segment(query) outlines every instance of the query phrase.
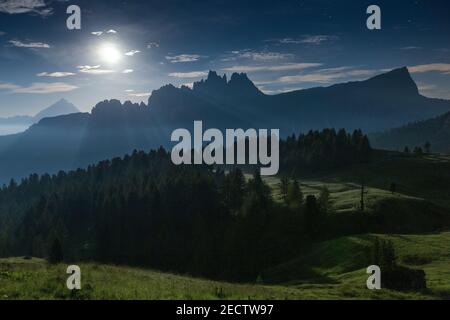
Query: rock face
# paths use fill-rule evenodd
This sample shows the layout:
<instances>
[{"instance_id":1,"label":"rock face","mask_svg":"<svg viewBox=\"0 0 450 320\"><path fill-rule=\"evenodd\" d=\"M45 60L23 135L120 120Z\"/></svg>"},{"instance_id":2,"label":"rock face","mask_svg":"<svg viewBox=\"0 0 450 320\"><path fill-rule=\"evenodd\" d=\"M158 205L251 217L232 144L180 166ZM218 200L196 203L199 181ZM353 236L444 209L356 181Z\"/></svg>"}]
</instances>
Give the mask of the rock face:
<instances>
[{"instance_id":1,"label":"rock face","mask_svg":"<svg viewBox=\"0 0 450 320\"><path fill-rule=\"evenodd\" d=\"M161 146L171 147L170 137L173 130L179 128L192 129L194 120L202 120L205 128L254 128L279 129L282 136L314 129L330 128L361 129L366 133L382 131L434 117L450 111L450 102L421 96L407 69L400 68L364 81L339 84L332 86L295 91L272 96L263 94L245 74L233 74L229 79L211 71L206 79L194 84L192 89L185 87L177 88L172 85L166 85L153 92L147 105L114 100L99 102L88 115L79 113L44 119L24 133L9 137L0 137L0 166L9 170L0 172L0 182L13 177L21 177L33 173L53 172L82 167L94 162L129 153L136 149L147 150ZM47 114L57 111L71 112L75 110L65 101L59 101Z\"/></svg>"}]
</instances>

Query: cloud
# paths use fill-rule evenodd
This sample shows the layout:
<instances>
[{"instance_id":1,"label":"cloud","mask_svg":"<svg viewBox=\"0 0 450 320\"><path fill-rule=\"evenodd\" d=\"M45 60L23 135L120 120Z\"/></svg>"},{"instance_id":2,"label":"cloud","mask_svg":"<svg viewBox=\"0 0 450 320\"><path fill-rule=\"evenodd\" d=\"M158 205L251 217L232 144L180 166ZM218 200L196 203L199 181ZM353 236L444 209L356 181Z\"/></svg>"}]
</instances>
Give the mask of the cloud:
<instances>
[{"instance_id":1,"label":"cloud","mask_svg":"<svg viewBox=\"0 0 450 320\"><path fill-rule=\"evenodd\" d=\"M436 63L432 64L429 64L419 65L408 67L410 73L417 73L436 72L440 72L444 74L450 74L450 64L444 63Z\"/></svg>"},{"instance_id":2,"label":"cloud","mask_svg":"<svg viewBox=\"0 0 450 320\"><path fill-rule=\"evenodd\" d=\"M266 89L262 87L263 88L259 88L262 92L268 95L272 95L284 93L300 90L302 90L305 88L301 87L288 87L274 90Z\"/></svg>"},{"instance_id":3,"label":"cloud","mask_svg":"<svg viewBox=\"0 0 450 320\"><path fill-rule=\"evenodd\" d=\"M11 43L14 47L31 48L50 48L50 45L45 43L38 42L34 42L26 43L16 40L12 40L8 42Z\"/></svg>"},{"instance_id":4,"label":"cloud","mask_svg":"<svg viewBox=\"0 0 450 320\"><path fill-rule=\"evenodd\" d=\"M279 44L305 44L320 45L326 42L330 42L335 41L339 39L339 37L334 35L304 35L300 38L288 38L276 39L266 40L269 42L275 42Z\"/></svg>"},{"instance_id":5,"label":"cloud","mask_svg":"<svg viewBox=\"0 0 450 320\"><path fill-rule=\"evenodd\" d=\"M115 71L114 70L104 69L100 69L101 67L100 65L92 66L86 65L84 66L79 66L77 67L81 73L91 74L95 75L99 75L115 73Z\"/></svg>"},{"instance_id":6,"label":"cloud","mask_svg":"<svg viewBox=\"0 0 450 320\"><path fill-rule=\"evenodd\" d=\"M192 78L203 77L208 75L208 71L194 71L190 72L180 72L170 73L169 75L170 77L183 78Z\"/></svg>"},{"instance_id":7,"label":"cloud","mask_svg":"<svg viewBox=\"0 0 450 320\"><path fill-rule=\"evenodd\" d=\"M418 87L419 91L423 92L432 91L437 88L436 85L430 84L425 84L422 83L418 84Z\"/></svg>"},{"instance_id":8,"label":"cloud","mask_svg":"<svg viewBox=\"0 0 450 320\"><path fill-rule=\"evenodd\" d=\"M240 53L239 56L241 58L246 58L251 59L255 61L264 61L277 60L281 60L291 58L295 57L294 56L293 54L287 54L275 52L243 52L245 53Z\"/></svg>"},{"instance_id":9,"label":"cloud","mask_svg":"<svg viewBox=\"0 0 450 320\"><path fill-rule=\"evenodd\" d=\"M102 66L98 65L93 66L87 65L83 65L81 66L77 66L78 69L86 69L90 70L91 69L98 69Z\"/></svg>"},{"instance_id":10,"label":"cloud","mask_svg":"<svg viewBox=\"0 0 450 320\"><path fill-rule=\"evenodd\" d=\"M92 35L97 36L102 36L104 34L117 34L118 32L116 30L112 29L105 31L97 31L91 32Z\"/></svg>"},{"instance_id":11,"label":"cloud","mask_svg":"<svg viewBox=\"0 0 450 320\"><path fill-rule=\"evenodd\" d=\"M127 95L133 97L147 97L151 96L152 93L149 92L139 93L134 92L134 89L133 91L127 90Z\"/></svg>"},{"instance_id":12,"label":"cloud","mask_svg":"<svg viewBox=\"0 0 450 320\"><path fill-rule=\"evenodd\" d=\"M80 72L83 73L97 75L109 74L114 73L116 72L114 70L104 69L81 69Z\"/></svg>"},{"instance_id":13,"label":"cloud","mask_svg":"<svg viewBox=\"0 0 450 320\"><path fill-rule=\"evenodd\" d=\"M283 38L279 39L270 39L265 41L268 42L273 42L281 44L297 44L302 43L300 39L288 38Z\"/></svg>"},{"instance_id":14,"label":"cloud","mask_svg":"<svg viewBox=\"0 0 450 320\"><path fill-rule=\"evenodd\" d=\"M249 59L254 61L263 62L279 60L290 59L296 56L295 55L286 53L275 52L265 51L255 51L248 49L240 50L231 51L227 56L221 60L224 61L234 61L240 59Z\"/></svg>"},{"instance_id":15,"label":"cloud","mask_svg":"<svg viewBox=\"0 0 450 320\"><path fill-rule=\"evenodd\" d=\"M322 69L312 73L295 75L291 76L285 76L281 77L276 81L284 83L329 83L335 80L339 80L353 78L369 77L379 72L377 70L359 69L355 69L352 67L340 67L336 68Z\"/></svg>"},{"instance_id":16,"label":"cloud","mask_svg":"<svg viewBox=\"0 0 450 320\"><path fill-rule=\"evenodd\" d=\"M21 86L11 83L0 83L0 90L7 90L13 93L30 94L45 94L72 91L79 88L73 85L61 82L47 83L40 82L36 82L31 84L30 86Z\"/></svg>"},{"instance_id":17,"label":"cloud","mask_svg":"<svg viewBox=\"0 0 450 320\"><path fill-rule=\"evenodd\" d=\"M271 72L284 71L301 70L309 68L318 67L323 65L320 63L287 63L289 64L272 65L252 66L240 65L222 69L223 70L229 72Z\"/></svg>"},{"instance_id":18,"label":"cloud","mask_svg":"<svg viewBox=\"0 0 450 320\"><path fill-rule=\"evenodd\" d=\"M30 86L26 87L17 87L13 89L14 94L15 93L38 94L47 94L52 93L67 92L72 91L76 89L78 89L78 87L70 84L60 82L50 83L46 83L36 82L38 83L34 83Z\"/></svg>"},{"instance_id":19,"label":"cloud","mask_svg":"<svg viewBox=\"0 0 450 320\"><path fill-rule=\"evenodd\" d=\"M18 88L20 88L20 86L10 83L0 83L0 90L14 90Z\"/></svg>"},{"instance_id":20,"label":"cloud","mask_svg":"<svg viewBox=\"0 0 450 320\"><path fill-rule=\"evenodd\" d=\"M334 41L340 39L336 36L330 35L305 35L300 41L300 43L316 45L321 45L322 43Z\"/></svg>"},{"instance_id":21,"label":"cloud","mask_svg":"<svg viewBox=\"0 0 450 320\"><path fill-rule=\"evenodd\" d=\"M147 49L158 48L159 48L160 45L159 44L155 42L152 42L147 45Z\"/></svg>"},{"instance_id":22,"label":"cloud","mask_svg":"<svg viewBox=\"0 0 450 320\"><path fill-rule=\"evenodd\" d=\"M69 72L53 72L51 73L47 72L43 72L38 74L37 75L37 76L42 77L57 77L55 78L66 77L76 75L75 73Z\"/></svg>"},{"instance_id":23,"label":"cloud","mask_svg":"<svg viewBox=\"0 0 450 320\"><path fill-rule=\"evenodd\" d=\"M450 99L450 94L449 90L445 87L443 87L433 84L422 83L418 82L418 88L421 94L431 98L446 99Z\"/></svg>"},{"instance_id":24,"label":"cloud","mask_svg":"<svg viewBox=\"0 0 450 320\"><path fill-rule=\"evenodd\" d=\"M0 0L0 12L11 14L21 14L28 13L37 14L45 17L50 15L53 13L53 9L50 7L48 7L44 0Z\"/></svg>"},{"instance_id":25,"label":"cloud","mask_svg":"<svg viewBox=\"0 0 450 320\"><path fill-rule=\"evenodd\" d=\"M0 36L2 36L6 35L6 32L0 31Z\"/></svg>"},{"instance_id":26,"label":"cloud","mask_svg":"<svg viewBox=\"0 0 450 320\"><path fill-rule=\"evenodd\" d=\"M405 47L401 47L400 50L419 50L423 49L422 47L414 46L407 46Z\"/></svg>"},{"instance_id":27,"label":"cloud","mask_svg":"<svg viewBox=\"0 0 450 320\"><path fill-rule=\"evenodd\" d=\"M180 54L182 55L170 56L166 56L165 58L172 63L177 63L194 62L199 60L202 56L195 54Z\"/></svg>"},{"instance_id":28,"label":"cloud","mask_svg":"<svg viewBox=\"0 0 450 320\"><path fill-rule=\"evenodd\" d=\"M194 83L192 82L188 82L190 83L185 83L181 86L187 87L191 89L193 89L194 85Z\"/></svg>"},{"instance_id":29,"label":"cloud","mask_svg":"<svg viewBox=\"0 0 450 320\"><path fill-rule=\"evenodd\" d=\"M122 71L123 74L127 74L132 73L135 71L132 69L126 69Z\"/></svg>"},{"instance_id":30,"label":"cloud","mask_svg":"<svg viewBox=\"0 0 450 320\"><path fill-rule=\"evenodd\" d=\"M142 52L138 50L132 50L130 51L125 53L126 56L134 56L136 54Z\"/></svg>"}]
</instances>

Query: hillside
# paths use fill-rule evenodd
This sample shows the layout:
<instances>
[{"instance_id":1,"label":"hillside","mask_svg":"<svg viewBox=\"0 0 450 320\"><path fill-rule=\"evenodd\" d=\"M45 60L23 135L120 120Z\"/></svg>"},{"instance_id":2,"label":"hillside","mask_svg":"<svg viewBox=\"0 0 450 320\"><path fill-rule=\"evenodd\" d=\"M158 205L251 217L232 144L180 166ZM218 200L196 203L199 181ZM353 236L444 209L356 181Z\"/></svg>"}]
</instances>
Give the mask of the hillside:
<instances>
[{"instance_id":1,"label":"hillside","mask_svg":"<svg viewBox=\"0 0 450 320\"><path fill-rule=\"evenodd\" d=\"M200 279L148 270L125 267L80 263L82 274L82 291L74 296L65 288L66 270L64 265L50 266L43 260L38 259L26 260L20 258L0 259L0 300L43 299L107 299L120 300L196 299L265 300L366 299L450 299L450 254L450 233L428 235L376 236L385 239L392 240L401 263L414 267L419 267L425 270L428 281L428 290L421 293L401 292L384 289L380 291L370 291L365 288L367 276L364 265L358 258L364 256L364 248L370 245L370 240L374 235L347 237L325 242L318 244L307 253L298 259L267 271L264 281L275 283L265 285L235 284ZM306 269L312 270L309 278L299 278L299 272Z\"/></svg>"},{"instance_id":2,"label":"hillside","mask_svg":"<svg viewBox=\"0 0 450 320\"><path fill-rule=\"evenodd\" d=\"M437 298L450 299L450 237L449 232L439 234L419 235L366 235L346 237L319 243L296 259L266 271L263 275L264 282L307 290L323 288L335 289L340 288L343 297L361 298L361 295L369 297L362 292L367 277L365 271L368 264L367 257L367 251L371 246L375 237L393 242L399 263L414 268L422 268L426 273L428 289L427 295Z\"/></svg>"},{"instance_id":3,"label":"hillside","mask_svg":"<svg viewBox=\"0 0 450 320\"><path fill-rule=\"evenodd\" d=\"M413 123L397 128L392 129L381 133L371 135L371 140L374 146L378 148L403 151L406 146L411 150L415 147L423 147L427 142L431 144L431 148L432 152L450 153L450 112L443 115L432 119Z\"/></svg>"},{"instance_id":4,"label":"hillside","mask_svg":"<svg viewBox=\"0 0 450 320\"><path fill-rule=\"evenodd\" d=\"M388 185L376 187L368 177L366 181L370 185L365 187L365 203L367 212L370 217L367 228L373 232L394 233L421 233L450 227L450 212L446 206L446 191L436 192L433 198L428 198L426 193L422 197L403 194L404 190L391 192ZM330 193L330 205L333 213L331 217L334 228L344 234L355 234L365 229L355 229L355 220L362 224L365 219L359 215L358 209L360 205L361 193L361 184L349 180L317 176L313 178L299 178L301 190L304 196L314 195L317 199L325 186ZM265 181L271 188L275 200L282 202L280 191L280 178L266 177ZM418 189L416 195L421 194Z\"/></svg>"},{"instance_id":5,"label":"hillside","mask_svg":"<svg viewBox=\"0 0 450 320\"><path fill-rule=\"evenodd\" d=\"M376 160L369 164L359 165L352 166L338 172L330 173L321 179L330 182L352 182L360 185L362 178L367 185L373 187L386 190L389 190L392 183L396 183L396 192L414 197L422 198L443 207L450 208L450 157L445 155L425 155L419 156L402 154L402 153L379 151L376 156Z\"/></svg>"}]
</instances>

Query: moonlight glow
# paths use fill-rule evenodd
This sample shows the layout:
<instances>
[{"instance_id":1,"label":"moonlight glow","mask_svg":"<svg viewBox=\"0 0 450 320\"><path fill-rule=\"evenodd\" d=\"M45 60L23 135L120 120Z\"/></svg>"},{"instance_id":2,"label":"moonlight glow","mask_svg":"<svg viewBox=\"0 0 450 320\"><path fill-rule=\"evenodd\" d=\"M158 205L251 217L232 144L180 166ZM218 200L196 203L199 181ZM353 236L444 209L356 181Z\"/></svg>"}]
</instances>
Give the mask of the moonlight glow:
<instances>
[{"instance_id":1,"label":"moonlight glow","mask_svg":"<svg viewBox=\"0 0 450 320\"><path fill-rule=\"evenodd\" d=\"M101 59L105 62L110 64L114 64L118 62L121 59L122 55L118 49L113 45L105 45L101 47L100 47L98 52Z\"/></svg>"}]
</instances>

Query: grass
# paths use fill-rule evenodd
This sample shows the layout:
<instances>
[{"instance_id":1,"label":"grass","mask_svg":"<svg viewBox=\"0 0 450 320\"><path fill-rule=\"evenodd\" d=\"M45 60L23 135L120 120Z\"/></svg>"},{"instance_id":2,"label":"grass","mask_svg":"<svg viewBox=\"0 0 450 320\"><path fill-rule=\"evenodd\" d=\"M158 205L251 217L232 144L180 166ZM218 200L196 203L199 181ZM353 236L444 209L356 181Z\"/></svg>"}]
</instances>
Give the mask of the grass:
<instances>
[{"instance_id":1,"label":"grass","mask_svg":"<svg viewBox=\"0 0 450 320\"><path fill-rule=\"evenodd\" d=\"M26 260L21 258L0 259L0 299L42 299L47 300L58 299L157 300L211 299L266 300L364 299L450 299L450 232L437 234L425 235L365 235L341 238L320 243L297 259L270 270L265 277L271 276L272 284L261 285L251 284L234 284L195 278L135 268L87 263L80 264L82 272L82 291L73 295L65 286L66 278L66 265L48 265L46 261L39 259ZM367 247L375 236L393 241L400 263L413 267L423 269L426 273L429 290L422 292L398 292L390 290L371 291L365 288L365 284L368 276L365 271L364 258ZM403 263L404 258L426 262L421 265Z\"/></svg>"},{"instance_id":2,"label":"grass","mask_svg":"<svg viewBox=\"0 0 450 320\"><path fill-rule=\"evenodd\" d=\"M399 263L412 268L419 268L424 270L426 274L428 290L424 292L408 294L408 299L450 299L450 232L426 235L365 235L345 237L316 244L312 249L292 261L283 264L266 272L265 277L266 282L280 284L301 289L317 288L319 283L334 289L343 294L343 298L348 297L344 292L350 292L359 299L372 298L401 298L390 290L379 296L364 289L367 278L365 271L368 265L367 254L374 238L376 237L393 242Z\"/></svg>"},{"instance_id":3,"label":"grass","mask_svg":"<svg viewBox=\"0 0 450 320\"><path fill-rule=\"evenodd\" d=\"M389 190L390 184L395 183L399 193L427 200L437 205L450 209L450 155L403 156L393 153L388 153L388 155L383 155L377 160L370 164L353 166L326 176L321 176L320 180L329 182L346 183L351 182L359 184L363 177L367 185L378 189Z\"/></svg>"},{"instance_id":4,"label":"grass","mask_svg":"<svg viewBox=\"0 0 450 320\"><path fill-rule=\"evenodd\" d=\"M331 182L326 180L322 181L318 179L299 179L301 189L305 197L309 195L314 195L318 198L323 187L327 187L330 192L331 207L332 206L334 212L352 212L356 210L360 204L361 187L358 184L350 182ZM393 193L389 191L374 187L365 187L365 199L368 210L372 208L379 202L388 200L411 201L426 201L424 199L399 193ZM280 192L280 177L264 177L264 181L271 187L274 200L282 203L282 198ZM247 180L251 178L251 175L246 175Z\"/></svg>"}]
</instances>

